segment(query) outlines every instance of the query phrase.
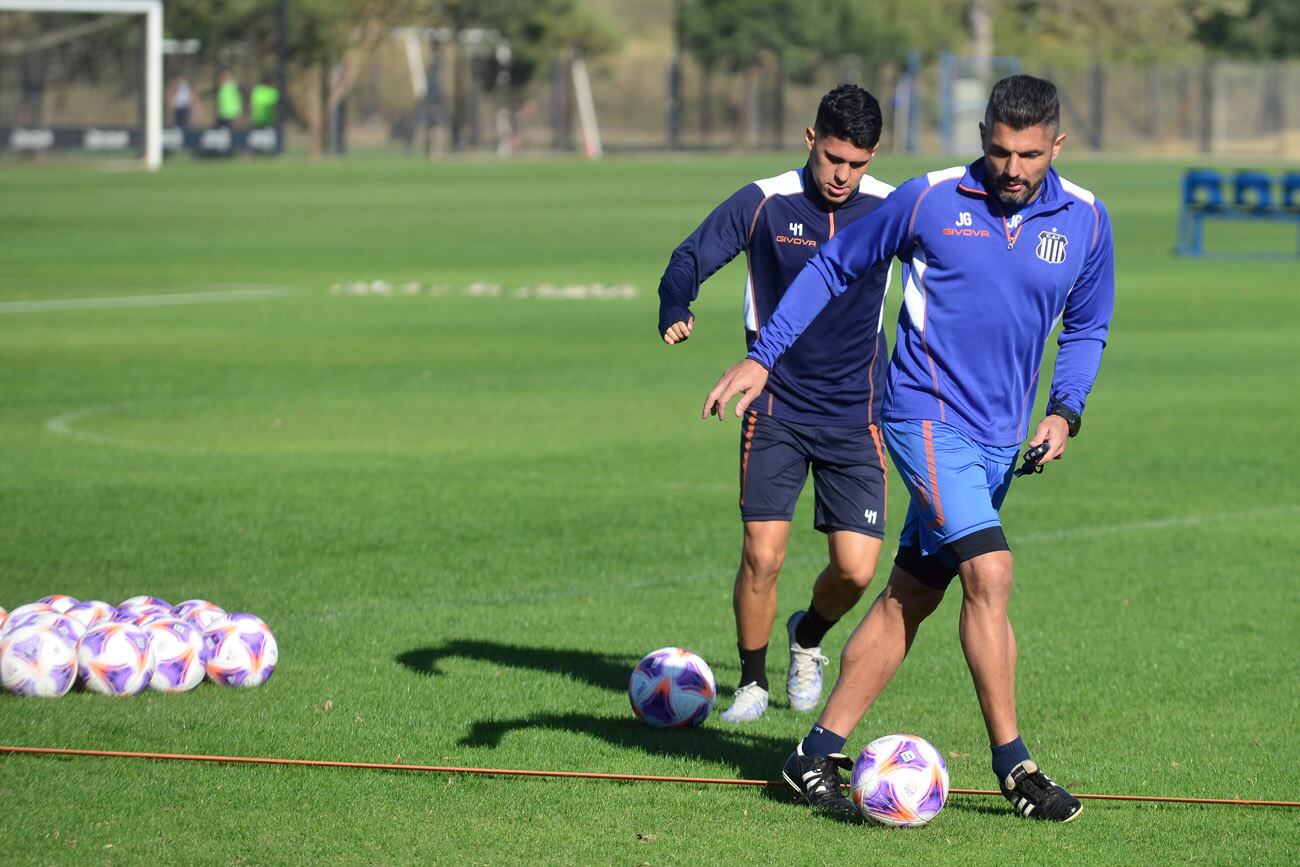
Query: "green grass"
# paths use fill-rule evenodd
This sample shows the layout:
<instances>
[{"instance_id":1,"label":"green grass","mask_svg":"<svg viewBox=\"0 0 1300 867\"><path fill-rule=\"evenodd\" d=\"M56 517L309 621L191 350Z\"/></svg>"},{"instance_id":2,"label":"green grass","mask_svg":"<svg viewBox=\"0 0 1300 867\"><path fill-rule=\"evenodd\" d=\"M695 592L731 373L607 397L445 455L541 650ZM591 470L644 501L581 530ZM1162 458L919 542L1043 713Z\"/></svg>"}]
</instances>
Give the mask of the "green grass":
<instances>
[{"instance_id":1,"label":"green grass","mask_svg":"<svg viewBox=\"0 0 1300 867\"><path fill-rule=\"evenodd\" d=\"M780 707L743 730L711 718L698 732L650 731L629 713L625 679L641 654L668 643L693 647L715 667L727 702L737 675L729 598L740 536L734 496L737 426L698 421L704 391L741 350L739 264L705 284L692 342L672 351L657 343L655 286L671 247L735 186L792 165L795 157L423 163L360 157L337 163L180 161L156 176L71 166L0 167L0 302L194 292L250 284L292 289L278 298L212 305L0 314L0 606L59 592L114 601L139 593L206 598L265 617L280 639L281 667L267 687L112 700L77 692L55 702L0 697L0 742L23 745L770 779L811 718ZM1059 780L1087 792L1299 800L1299 497L1289 451L1298 425L1297 261L1188 261L1171 257L1179 164L1065 159L1064 173L1103 196L1115 221L1120 293L1111 342L1081 436L1062 465L1017 486L1003 513L1017 558L1021 720L1030 749ZM1053 828L1015 819L999 800L955 796L933 827L909 833L839 825L809 816L776 790L0 756L0 825L7 863L675 863L1289 863L1300 843L1294 810L1089 803L1081 822ZM990 787L985 736L956 638L956 602L950 598L923 631L909 661L849 742L855 750L880 733L914 731L941 746L957 788ZM479 280L501 284L632 283L642 290L633 301L469 297L458 288ZM803 503L782 582L781 613L803 606L825 552ZM453 286L445 297L331 296L332 283L377 279ZM892 182L946 162L882 156L876 174ZM905 506L895 482L889 512L895 529ZM849 630L841 626L826 641L833 659ZM784 639L776 636L772 674L783 669Z\"/></svg>"}]
</instances>

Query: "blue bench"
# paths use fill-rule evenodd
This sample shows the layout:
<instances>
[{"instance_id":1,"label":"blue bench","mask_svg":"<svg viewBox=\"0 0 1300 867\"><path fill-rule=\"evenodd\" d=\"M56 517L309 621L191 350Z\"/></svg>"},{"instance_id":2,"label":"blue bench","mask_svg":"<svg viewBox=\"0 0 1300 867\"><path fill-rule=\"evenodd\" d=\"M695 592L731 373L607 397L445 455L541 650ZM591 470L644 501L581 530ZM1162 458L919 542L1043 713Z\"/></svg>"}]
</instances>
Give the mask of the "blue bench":
<instances>
[{"instance_id":1,"label":"blue bench","mask_svg":"<svg viewBox=\"0 0 1300 867\"><path fill-rule=\"evenodd\" d=\"M1177 249L1178 255L1197 256L1207 254L1203 242L1203 222L1207 219L1278 221L1295 221L1300 230L1300 172L1289 172L1276 180L1268 174L1257 170L1240 170L1230 179L1231 199L1225 196L1225 178L1218 170L1195 168L1187 171L1183 178ZM1300 231L1298 231L1296 255L1300 255ZM1275 183L1279 195L1274 194Z\"/></svg>"}]
</instances>

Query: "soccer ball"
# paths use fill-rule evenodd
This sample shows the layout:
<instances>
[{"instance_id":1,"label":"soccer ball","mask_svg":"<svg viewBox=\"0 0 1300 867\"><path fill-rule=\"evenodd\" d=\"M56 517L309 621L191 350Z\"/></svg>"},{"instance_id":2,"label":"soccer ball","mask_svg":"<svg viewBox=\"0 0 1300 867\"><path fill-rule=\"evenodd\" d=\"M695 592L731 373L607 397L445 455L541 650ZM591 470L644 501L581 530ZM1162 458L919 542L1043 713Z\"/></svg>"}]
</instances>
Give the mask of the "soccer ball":
<instances>
[{"instance_id":1,"label":"soccer ball","mask_svg":"<svg viewBox=\"0 0 1300 867\"><path fill-rule=\"evenodd\" d=\"M183 692L194 688L202 681L206 672L203 660L203 636L196 626L178 618L161 618L153 621L143 628L151 635L155 667L149 685L151 689L167 692Z\"/></svg>"},{"instance_id":2,"label":"soccer ball","mask_svg":"<svg viewBox=\"0 0 1300 867\"><path fill-rule=\"evenodd\" d=\"M112 619L117 622L128 623L136 625L143 625L149 620L161 617L173 617L171 609L165 607L152 605L144 605L131 608L118 608Z\"/></svg>"},{"instance_id":3,"label":"soccer ball","mask_svg":"<svg viewBox=\"0 0 1300 867\"><path fill-rule=\"evenodd\" d=\"M97 693L121 696L135 695L148 687L154 672L154 659L150 632L130 624L119 622L104 622L86 631L77 647L81 679L86 688Z\"/></svg>"},{"instance_id":4,"label":"soccer ball","mask_svg":"<svg viewBox=\"0 0 1300 867\"><path fill-rule=\"evenodd\" d=\"M29 625L34 615L50 613L59 613L48 603L35 602L18 606L8 613L3 630L0 635L17 628L22 625Z\"/></svg>"},{"instance_id":5,"label":"soccer ball","mask_svg":"<svg viewBox=\"0 0 1300 867\"><path fill-rule=\"evenodd\" d=\"M24 616L21 623L13 625L13 629L22 628L28 626L37 626L48 629L61 637L75 649L76 646L86 628L78 621L64 614L52 612L28 614Z\"/></svg>"},{"instance_id":6,"label":"soccer ball","mask_svg":"<svg viewBox=\"0 0 1300 867\"><path fill-rule=\"evenodd\" d=\"M218 606L206 600L198 599L191 599L178 604L173 610L174 616L191 623L201 632L205 632L209 628L228 616L227 612Z\"/></svg>"},{"instance_id":7,"label":"soccer ball","mask_svg":"<svg viewBox=\"0 0 1300 867\"><path fill-rule=\"evenodd\" d=\"M17 607L8 615L2 635L22 627L34 625L43 618L51 616L62 616L49 605L42 603L33 603Z\"/></svg>"},{"instance_id":8,"label":"soccer ball","mask_svg":"<svg viewBox=\"0 0 1300 867\"><path fill-rule=\"evenodd\" d=\"M851 779L852 799L866 818L888 826L908 828L924 826L936 817L946 801L949 782L947 768L940 754L930 743L919 737L903 734L894 734L875 739L864 749L854 764Z\"/></svg>"},{"instance_id":9,"label":"soccer ball","mask_svg":"<svg viewBox=\"0 0 1300 867\"><path fill-rule=\"evenodd\" d=\"M715 679L708 665L697 655L681 648L669 647L654 651L643 658L633 671L629 685L629 697L633 711L641 721L655 727L688 727L701 725L710 713L716 698Z\"/></svg>"},{"instance_id":10,"label":"soccer ball","mask_svg":"<svg viewBox=\"0 0 1300 867\"><path fill-rule=\"evenodd\" d=\"M6 691L22 696L58 697L67 693L76 678L78 665L75 642L69 643L66 638L46 627L34 625L18 628L8 633L0 642L0 686Z\"/></svg>"},{"instance_id":11,"label":"soccer ball","mask_svg":"<svg viewBox=\"0 0 1300 867\"><path fill-rule=\"evenodd\" d=\"M115 608L106 602L98 601L82 601L71 607L64 615L80 622L85 629L113 619L117 612Z\"/></svg>"},{"instance_id":12,"label":"soccer ball","mask_svg":"<svg viewBox=\"0 0 1300 867\"><path fill-rule=\"evenodd\" d=\"M117 607L118 609L137 610L152 607L164 608L169 610L173 607L167 601L160 598L147 595L137 595L122 601Z\"/></svg>"},{"instance_id":13,"label":"soccer ball","mask_svg":"<svg viewBox=\"0 0 1300 867\"><path fill-rule=\"evenodd\" d=\"M278 645L269 627L258 617L238 611L217 622L204 632L203 639L206 667L209 678L219 684L229 686L252 687L265 683L273 675L278 659Z\"/></svg>"},{"instance_id":14,"label":"soccer ball","mask_svg":"<svg viewBox=\"0 0 1300 867\"><path fill-rule=\"evenodd\" d=\"M51 595L38 600L38 602L51 605L60 613L65 613L80 601L73 597L65 595Z\"/></svg>"}]
</instances>

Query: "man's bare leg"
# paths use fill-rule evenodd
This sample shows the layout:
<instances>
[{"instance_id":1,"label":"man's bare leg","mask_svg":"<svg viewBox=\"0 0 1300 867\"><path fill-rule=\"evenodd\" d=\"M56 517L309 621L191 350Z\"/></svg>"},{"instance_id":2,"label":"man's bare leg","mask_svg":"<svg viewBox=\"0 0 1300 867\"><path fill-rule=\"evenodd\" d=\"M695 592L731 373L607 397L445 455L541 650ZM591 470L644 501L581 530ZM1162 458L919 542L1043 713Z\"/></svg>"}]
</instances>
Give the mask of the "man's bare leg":
<instances>
[{"instance_id":1,"label":"man's bare leg","mask_svg":"<svg viewBox=\"0 0 1300 867\"><path fill-rule=\"evenodd\" d=\"M790 642L790 660L786 683L788 701L794 710L813 711L821 701L823 688L823 665L829 660L821 654L821 643L827 631L858 602L873 578L881 545L880 539L853 531L833 531L828 534L828 564L815 581L811 600L806 611L796 611L786 624Z\"/></svg>"},{"instance_id":2,"label":"man's bare leg","mask_svg":"<svg viewBox=\"0 0 1300 867\"><path fill-rule=\"evenodd\" d=\"M897 671L913 642L922 621L937 609L945 594L922 583L895 564L884 590L876 599L846 644L842 653L840 674L817 724L824 729L847 736L870 708Z\"/></svg>"},{"instance_id":3,"label":"man's bare leg","mask_svg":"<svg viewBox=\"0 0 1300 867\"><path fill-rule=\"evenodd\" d=\"M960 638L992 746L1006 744L1018 738L1015 693L1016 644L1008 615L1008 606L1012 584L1012 556L1008 550L982 554L960 564L959 571L964 591L960 619Z\"/></svg>"},{"instance_id":4,"label":"man's bare leg","mask_svg":"<svg viewBox=\"0 0 1300 867\"><path fill-rule=\"evenodd\" d=\"M735 615L738 643L742 649L755 650L767 645L776 616L777 606L777 580L784 562L790 526L788 521L753 521L744 523L744 537L741 559L733 590L733 610Z\"/></svg>"},{"instance_id":5,"label":"man's bare leg","mask_svg":"<svg viewBox=\"0 0 1300 867\"><path fill-rule=\"evenodd\" d=\"M751 721L761 716L768 706L768 684L765 670L766 652L777 611L777 581L784 561L790 526L789 521L752 521L744 523L744 537L741 560L733 588L733 606L742 670L739 687L732 705L721 714L724 721L736 723Z\"/></svg>"},{"instance_id":6,"label":"man's bare leg","mask_svg":"<svg viewBox=\"0 0 1300 867\"><path fill-rule=\"evenodd\" d=\"M813 585L812 604L820 615L830 621L836 621L853 608L870 584L875 572L882 542L879 538L851 531L831 531L827 536L829 563L820 574Z\"/></svg>"}]
</instances>

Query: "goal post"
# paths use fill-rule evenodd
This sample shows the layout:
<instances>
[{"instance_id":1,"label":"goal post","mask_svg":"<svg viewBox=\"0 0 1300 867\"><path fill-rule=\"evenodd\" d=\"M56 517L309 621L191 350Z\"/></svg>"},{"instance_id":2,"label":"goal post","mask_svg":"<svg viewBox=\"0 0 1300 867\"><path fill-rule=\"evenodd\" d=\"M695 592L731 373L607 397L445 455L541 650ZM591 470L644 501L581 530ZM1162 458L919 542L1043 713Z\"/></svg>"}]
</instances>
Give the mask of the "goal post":
<instances>
[{"instance_id":1,"label":"goal post","mask_svg":"<svg viewBox=\"0 0 1300 867\"><path fill-rule=\"evenodd\" d=\"M153 172L161 167L163 157L162 134L163 108L163 0L0 0L0 12L62 13L112 15L141 15L144 21L142 149L145 167Z\"/></svg>"}]
</instances>

